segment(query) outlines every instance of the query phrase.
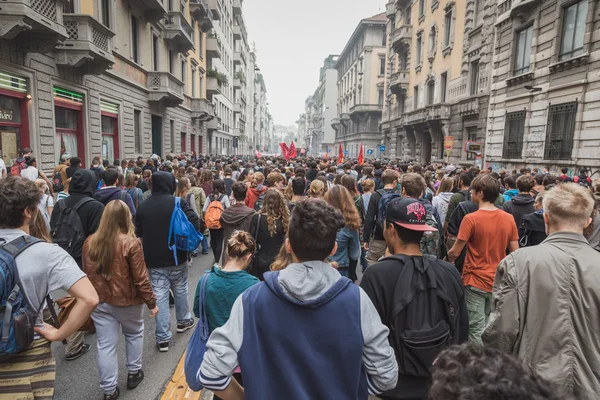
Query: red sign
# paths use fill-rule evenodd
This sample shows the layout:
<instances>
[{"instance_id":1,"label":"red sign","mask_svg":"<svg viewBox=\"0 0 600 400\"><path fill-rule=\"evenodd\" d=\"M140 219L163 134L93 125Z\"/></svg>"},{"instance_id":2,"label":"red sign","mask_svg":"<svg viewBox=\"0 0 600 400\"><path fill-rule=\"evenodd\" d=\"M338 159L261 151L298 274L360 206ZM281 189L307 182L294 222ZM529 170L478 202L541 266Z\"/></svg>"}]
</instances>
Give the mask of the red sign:
<instances>
[{"instance_id":1,"label":"red sign","mask_svg":"<svg viewBox=\"0 0 600 400\"><path fill-rule=\"evenodd\" d=\"M444 148L447 150L451 150L453 147L454 141L454 137L452 136L445 136L444 141Z\"/></svg>"}]
</instances>

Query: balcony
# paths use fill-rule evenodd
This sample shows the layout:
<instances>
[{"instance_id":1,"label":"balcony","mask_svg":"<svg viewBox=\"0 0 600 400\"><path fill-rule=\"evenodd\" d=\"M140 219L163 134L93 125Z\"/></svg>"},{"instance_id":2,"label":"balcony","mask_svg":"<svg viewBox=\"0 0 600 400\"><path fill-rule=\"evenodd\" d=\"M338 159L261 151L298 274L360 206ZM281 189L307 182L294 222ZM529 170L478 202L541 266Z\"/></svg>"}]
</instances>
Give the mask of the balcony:
<instances>
[{"instance_id":1,"label":"balcony","mask_svg":"<svg viewBox=\"0 0 600 400\"><path fill-rule=\"evenodd\" d=\"M212 98L212 96L221 94L221 86L218 81L219 80L215 77L207 77L206 82L206 91L207 97L210 101Z\"/></svg>"},{"instance_id":2,"label":"balcony","mask_svg":"<svg viewBox=\"0 0 600 400\"><path fill-rule=\"evenodd\" d=\"M202 122L207 122L215 117L215 106L208 99L200 98L193 98L191 104L191 119L197 119Z\"/></svg>"},{"instance_id":3,"label":"balcony","mask_svg":"<svg viewBox=\"0 0 600 400\"><path fill-rule=\"evenodd\" d=\"M242 80L238 78L234 78L233 83L233 87L237 89L241 89L242 87Z\"/></svg>"},{"instance_id":4,"label":"balcony","mask_svg":"<svg viewBox=\"0 0 600 400\"><path fill-rule=\"evenodd\" d=\"M205 124L207 130L210 131L221 130L221 119L218 117L216 117L212 119Z\"/></svg>"},{"instance_id":5,"label":"balcony","mask_svg":"<svg viewBox=\"0 0 600 400\"><path fill-rule=\"evenodd\" d=\"M189 7L190 13L192 17L199 21L204 17L208 16L209 10L206 0L189 0Z\"/></svg>"},{"instance_id":6,"label":"balcony","mask_svg":"<svg viewBox=\"0 0 600 400\"><path fill-rule=\"evenodd\" d=\"M212 13L214 21L215 20L219 20L222 18L221 17L218 6L218 1L220 0L206 0L209 9Z\"/></svg>"},{"instance_id":7,"label":"balcony","mask_svg":"<svg viewBox=\"0 0 600 400\"><path fill-rule=\"evenodd\" d=\"M149 72L147 76L147 87L149 91L148 101L162 105L165 107L174 107L182 104L184 100L183 91L183 82L182 82L169 72Z\"/></svg>"},{"instance_id":8,"label":"balcony","mask_svg":"<svg viewBox=\"0 0 600 400\"><path fill-rule=\"evenodd\" d=\"M475 117L479 115L479 100L478 96L473 98L468 98L459 102L458 107L459 114L463 117L467 117L471 116Z\"/></svg>"},{"instance_id":9,"label":"balcony","mask_svg":"<svg viewBox=\"0 0 600 400\"><path fill-rule=\"evenodd\" d=\"M339 118L333 118L331 121L331 125L333 129L337 131L338 130L341 128L341 122Z\"/></svg>"},{"instance_id":10,"label":"balcony","mask_svg":"<svg viewBox=\"0 0 600 400\"><path fill-rule=\"evenodd\" d=\"M185 53L194 48L194 32L192 27L181 12L171 11L165 20L165 40L169 42L179 53Z\"/></svg>"},{"instance_id":11,"label":"balcony","mask_svg":"<svg viewBox=\"0 0 600 400\"><path fill-rule=\"evenodd\" d=\"M206 42L206 54L207 58L221 58L221 52L219 44L219 39L215 37L207 37Z\"/></svg>"},{"instance_id":12,"label":"balcony","mask_svg":"<svg viewBox=\"0 0 600 400\"><path fill-rule=\"evenodd\" d=\"M91 16L78 14L64 14L64 23L68 36L67 40L61 45L57 47L55 61L59 65L78 69L82 74L98 75L111 68L114 63L112 40L114 33Z\"/></svg>"},{"instance_id":13,"label":"balcony","mask_svg":"<svg viewBox=\"0 0 600 400\"><path fill-rule=\"evenodd\" d=\"M352 115L358 113L362 113L377 112L381 113L382 109L382 105L372 104L359 104L350 108L350 115Z\"/></svg>"},{"instance_id":14,"label":"balcony","mask_svg":"<svg viewBox=\"0 0 600 400\"><path fill-rule=\"evenodd\" d=\"M409 86L410 70L400 70L399 71L392 73L390 77L390 89L394 95L401 95L407 91Z\"/></svg>"},{"instance_id":15,"label":"balcony","mask_svg":"<svg viewBox=\"0 0 600 400\"><path fill-rule=\"evenodd\" d=\"M233 112L239 114L243 113L242 112L242 107L240 103L234 103L233 106Z\"/></svg>"},{"instance_id":16,"label":"balcony","mask_svg":"<svg viewBox=\"0 0 600 400\"><path fill-rule=\"evenodd\" d=\"M232 30L233 32L234 40L241 40L242 38L242 31L240 25L234 25Z\"/></svg>"},{"instance_id":17,"label":"balcony","mask_svg":"<svg viewBox=\"0 0 600 400\"><path fill-rule=\"evenodd\" d=\"M242 15L242 0L233 0L233 14L236 15Z\"/></svg>"},{"instance_id":18,"label":"balcony","mask_svg":"<svg viewBox=\"0 0 600 400\"><path fill-rule=\"evenodd\" d=\"M392 37L392 46L395 52L400 52L404 48L410 46L412 39L412 25L402 25L395 30Z\"/></svg>"},{"instance_id":19,"label":"balcony","mask_svg":"<svg viewBox=\"0 0 600 400\"><path fill-rule=\"evenodd\" d=\"M236 65L240 65L242 61L241 53L237 51L235 53L234 51L233 60L234 66Z\"/></svg>"},{"instance_id":20,"label":"balcony","mask_svg":"<svg viewBox=\"0 0 600 400\"><path fill-rule=\"evenodd\" d=\"M390 19L394 17L396 12L396 7L395 2L394 0L390 0L386 5L386 16Z\"/></svg>"},{"instance_id":21,"label":"balcony","mask_svg":"<svg viewBox=\"0 0 600 400\"><path fill-rule=\"evenodd\" d=\"M132 9L143 11L145 17L148 22L153 23L158 22L164 18L167 13L163 0L129 0L130 5Z\"/></svg>"},{"instance_id":22,"label":"balcony","mask_svg":"<svg viewBox=\"0 0 600 400\"><path fill-rule=\"evenodd\" d=\"M241 132L242 132L240 128L232 128L230 132L231 135L233 136L237 136L237 137L241 136Z\"/></svg>"},{"instance_id":23,"label":"balcony","mask_svg":"<svg viewBox=\"0 0 600 400\"><path fill-rule=\"evenodd\" d=\"M9 2L5 0L1 4L2 23L0 25L0 39L17 39L17 49L26 52L34 52L45 53L54 49L57 44L67 39L68 35L63 23L63 0L13 0Z\"/></svg>"}]
</instances>

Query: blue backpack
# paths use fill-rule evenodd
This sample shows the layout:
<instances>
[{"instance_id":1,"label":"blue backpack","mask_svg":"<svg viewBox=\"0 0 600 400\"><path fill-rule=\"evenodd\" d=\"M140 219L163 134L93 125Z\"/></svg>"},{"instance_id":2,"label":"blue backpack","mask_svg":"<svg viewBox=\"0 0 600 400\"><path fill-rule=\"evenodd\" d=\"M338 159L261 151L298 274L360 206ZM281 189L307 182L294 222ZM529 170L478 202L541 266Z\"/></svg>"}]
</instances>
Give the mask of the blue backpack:
<instances>
[{"instance_id":1,"label":"blue backpack","mask_svg":"<svg viewBox=\"0 0 600 400\"><path fill-rule=\"evenodd\" d=\"M28 297L22 290L22 284L20 280L15 260L18 255L31 246L42 241L29 236L21 236L13 241L0 245L0 299L1 303L0 312L0 361L6 360L28 348L34 339L34 327L41 305L34 305L30 303Z\"/></svg>"},{"instance_id":2,"label":"blue backpack","mask_svg":"<svg viewBox=\"0 0 600 400\"><path fill-rule=\"evenodd\" d=\"M387 192L383 189L376 191L381 195L381 199L379 201L378 206L377 223L383 230L385 219L386 221L387 208L390 202L396 199L402 198L401 196L397 191L391 192Z\"/></svg>"},{"instance_id":3,"label":"blue backpack","mask_svg":"<svg viewBox=\"0 0 600 400\"><path fill-rule=\"evenodd\" d=\"M175 264L178 265L177 250L188 252L192 252L196 250L202 242L203 238L202 234L196 231L195 227L190 223L187 217L181 208L179 197L175 197L175 206L171 218L168 239L168 246L173 252L175 260Z\"/></svg>"}]
</instances>

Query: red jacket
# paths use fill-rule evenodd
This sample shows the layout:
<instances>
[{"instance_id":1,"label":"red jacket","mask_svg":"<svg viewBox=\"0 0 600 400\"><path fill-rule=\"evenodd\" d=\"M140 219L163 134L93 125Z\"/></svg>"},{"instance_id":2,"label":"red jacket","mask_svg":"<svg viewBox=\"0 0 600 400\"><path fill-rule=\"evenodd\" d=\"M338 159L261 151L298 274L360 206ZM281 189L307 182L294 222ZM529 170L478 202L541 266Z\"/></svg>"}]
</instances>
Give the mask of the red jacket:
<instances>
[{"instance_id":1,"label":"red jacket","mask_svg":"<svg viewBox=\"0 0 600 400\"><path fill-rule=\"evenodd\" d=\"M246 195L245 202L246 206L252 209L253 209L256 202L260 195L266 191L268 187L261 185L260 185L256 188L249 188Z\"/></svg>"}]
</instances>

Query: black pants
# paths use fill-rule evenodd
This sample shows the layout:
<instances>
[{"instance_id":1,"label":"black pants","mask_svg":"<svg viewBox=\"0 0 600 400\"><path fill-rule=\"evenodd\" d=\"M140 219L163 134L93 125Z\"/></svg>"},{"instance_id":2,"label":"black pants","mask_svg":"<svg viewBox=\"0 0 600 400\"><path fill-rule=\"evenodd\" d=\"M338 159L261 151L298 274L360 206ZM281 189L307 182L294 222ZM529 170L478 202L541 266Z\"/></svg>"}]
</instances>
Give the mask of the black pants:
<instances>
[{"instance_id":1,"label":"black pants","mask_svg":"<svg viewBox=\"0 0 600 400\"><path fill-rule=\"evenodd\" d=\"M358 279L356 271L358 260L354 260L350 259L349 261L348 274L348 278L354 282L356 282Z\"/></svg>"},{"instance_id":2,"label":"black pants","mask_svg":"<svg viewBox=\"0 0 600 400\"><path fill-rule=\"evenodd\" d=\"M233 377L243 388L243 382L241 373L234 373L233 376ZM214 398L214 400L222 400L221 398L215 395Z\"/></svg>"},{"instance_id":3,"label":"black pants","mask_svg":"<svg viewBox=\"0 0 600 400\"><path fill-rule=\"evenodd\" d=\"M223 246L224 230L223 228L219 229L209 229L210 233L210 245L212 249L215 261L215 263L219 263L220 261Z\"/></svg>"}]
</instances>

